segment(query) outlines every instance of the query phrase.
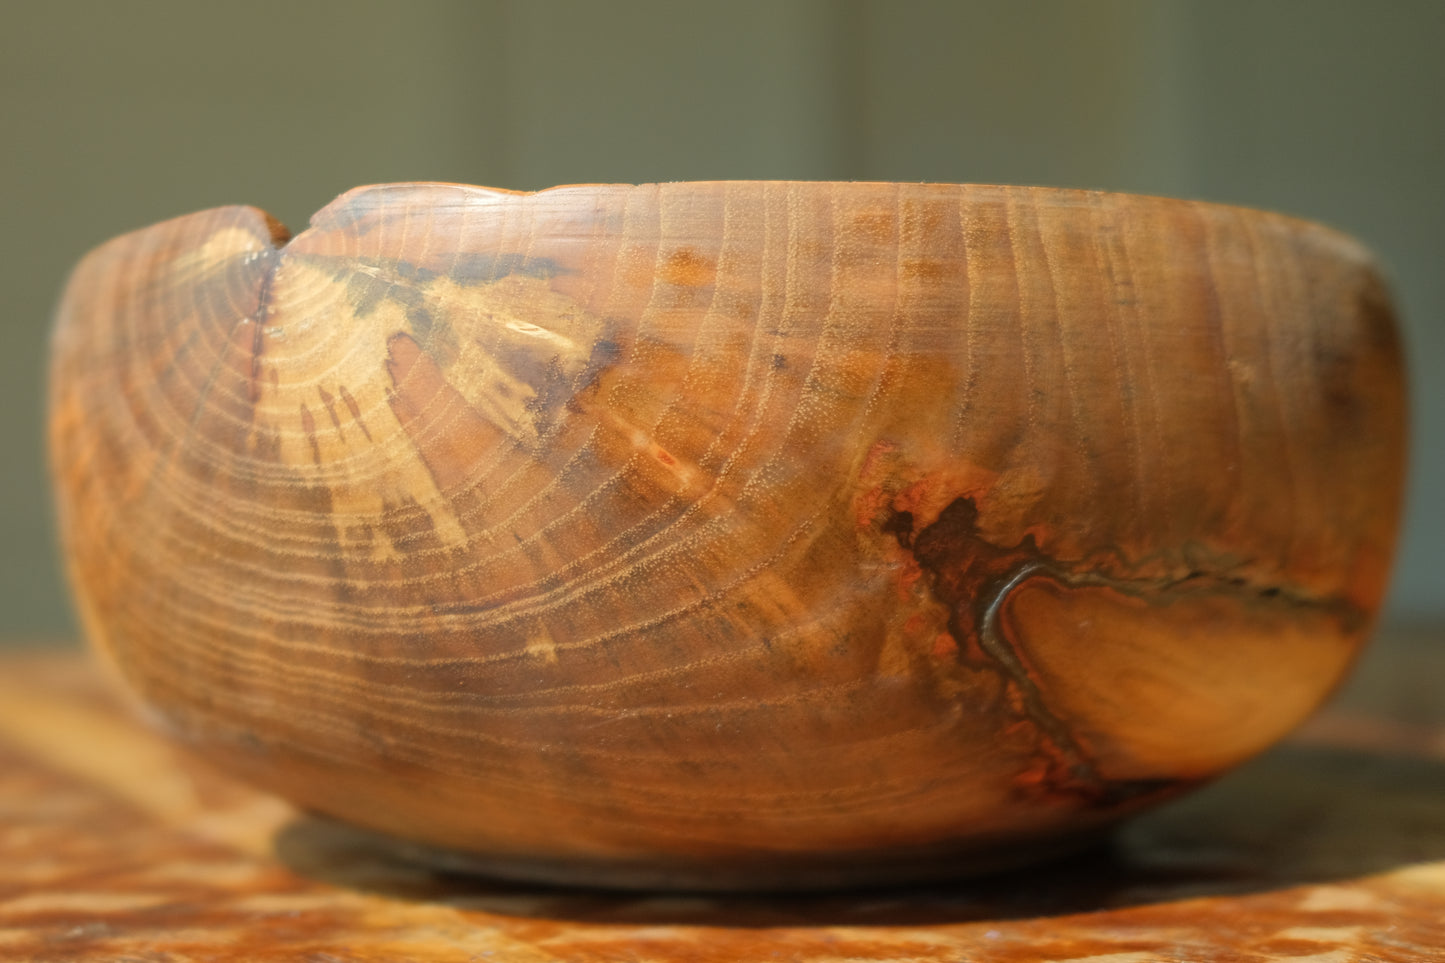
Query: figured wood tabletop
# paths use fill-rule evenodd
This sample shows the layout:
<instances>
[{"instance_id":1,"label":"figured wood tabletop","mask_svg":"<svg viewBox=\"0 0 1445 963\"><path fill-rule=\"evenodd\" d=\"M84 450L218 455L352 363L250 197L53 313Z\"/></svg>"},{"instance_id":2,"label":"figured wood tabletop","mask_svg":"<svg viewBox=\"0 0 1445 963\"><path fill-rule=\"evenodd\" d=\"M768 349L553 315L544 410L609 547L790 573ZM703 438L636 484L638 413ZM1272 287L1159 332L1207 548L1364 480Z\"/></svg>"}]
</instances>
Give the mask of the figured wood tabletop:
<instances>
[{"instance_id":1,"label":"figured wood tabletop","mask_svg":"<svg viewBox=\"0 0 1445 963\"><path fill-rule=\"evenodd\" d=\"M678 894L622 895L528 887L442 873L404 862L360 833L309 818L182 755L136 720L89 661L76 654L16 654L0 660L0 960L339 961L965 960L972 961L1088 960L1092 963L1286 960L1320 962L1445 960L1445 706L1438 694L1445 667L1445 632L1379 644L1343 697L1284 745L1190 798L1129 824L1105 847L1025 871L946 886L809 897L704 898Z\"/></svg>"}]
</instances>

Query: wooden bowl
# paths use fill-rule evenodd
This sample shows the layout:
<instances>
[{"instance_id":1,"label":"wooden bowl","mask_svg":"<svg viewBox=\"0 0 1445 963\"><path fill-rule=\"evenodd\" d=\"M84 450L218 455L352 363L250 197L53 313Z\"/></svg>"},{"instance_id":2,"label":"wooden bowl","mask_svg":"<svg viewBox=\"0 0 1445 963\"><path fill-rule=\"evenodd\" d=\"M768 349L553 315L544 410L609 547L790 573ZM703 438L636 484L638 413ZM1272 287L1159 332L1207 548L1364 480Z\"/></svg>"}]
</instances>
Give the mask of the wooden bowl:
<instances>
[{"instance_id":1,"label":"wooden bowl","mask_svg":"<svg viewBox=\"0 0 1445 963\"><path fill-rule=\"evenodd\" d=\"M527 195L445 183L360 187L326 206L296 238L258 209L228 206L180 218L108 242L81 261L60 305L52 362L50 447L69 571L88 635L167 728L214 760L309 809L420 844L454 850L488 871L529 879L636 886L801 887L919 879L977 871L1066 844L1229 768L1280 738L1337 684L1361 645L1383 592L1400 502L1404 421L1400 354L1388 300L1366 251L1332 230L1273 214L1168 199L1012 187L886 184L704 183L565 187Z\"/></svg>"}]
</instances>

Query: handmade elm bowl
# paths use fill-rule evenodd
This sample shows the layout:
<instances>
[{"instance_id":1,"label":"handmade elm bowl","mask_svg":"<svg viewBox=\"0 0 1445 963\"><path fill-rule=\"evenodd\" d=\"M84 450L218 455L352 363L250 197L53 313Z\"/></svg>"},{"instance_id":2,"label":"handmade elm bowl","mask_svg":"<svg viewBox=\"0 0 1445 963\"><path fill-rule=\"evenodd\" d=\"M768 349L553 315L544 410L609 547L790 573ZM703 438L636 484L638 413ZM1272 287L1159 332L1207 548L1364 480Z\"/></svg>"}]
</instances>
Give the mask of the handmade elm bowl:
<instances>
[{"instance_id":1,"label":"handmade elm bowl","mask_svg":"<svg viewBox=\"0 0 1445 963\"><path fill-rule=\"evenodd\" d=\"M531 194L421 182L358 188L325 207L297 237L257 208L224 207L176 219L109 241L80 262L60 305L51 368L50 451L69 572L88 636L166 729L220 764L308 809L520 879L628 886L787 888L914 880L979 871L1067 845L1227 769L1277 740L1330 693L1362 645L1384 588L1400 502L1404 417L1400 354L1390 306L1368 254L1340 233L1283 216L1201 203L1065 190L914 184L728 183L564 187Z\"/></svg>"}]
</instances>

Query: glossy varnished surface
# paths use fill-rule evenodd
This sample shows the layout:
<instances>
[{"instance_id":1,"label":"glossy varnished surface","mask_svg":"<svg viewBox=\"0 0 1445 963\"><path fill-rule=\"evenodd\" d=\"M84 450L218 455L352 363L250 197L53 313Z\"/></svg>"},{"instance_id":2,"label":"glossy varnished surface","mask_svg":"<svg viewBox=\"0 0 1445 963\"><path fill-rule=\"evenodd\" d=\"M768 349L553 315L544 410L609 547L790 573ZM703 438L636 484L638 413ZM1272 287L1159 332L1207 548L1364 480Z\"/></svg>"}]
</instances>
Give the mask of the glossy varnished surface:
<instances>
[{"instance_id":1,"label":"glossy varnished surface","mask_svg":"<svg viewBox=\"0 0 1445 963\"><path fill-rule=\"evenodd\" d=\"M294 239L254 208L207 211L116 239L82 262L61 305L52 375L52 452L71 573L90 637L168 728L227 765L311 808L412 839L466 849L520 876L722 886L876 880L983 868L1024 841L1086 833L1251 756L1284 733L1330 689L1356 654L1383 588L1399 497L1403 399L1388 304L1365 254L1341 235L1287 218L1178 201L1010 188L897 185L709 184L564 188L528 196L448 185L395 185L344 194Z\"/></svg>"},{"instance_id":2,"label":"glossy varnished surface","mask_svg":"<svg viewBox=\"0 0 1445 963\"><path fill-rule=\"evenodd\" d=\"M1445 723L1433 681L1445 676L1445 637L1436 632L1429 645L1388 647L1369 663L1348 704L1314 722L1294 740L1188 800L1132 822L1108 848L971 884L817 897L706 898L680 895L625 896L534 888L442 875L396 860L356 833L299 816L273 798L237 784L138 725L88 667L73 657L6 658L0 662L0 958L33 961L163 960L182 963L258 960L355 963L362 961L609 961L864 960L1011 963L1085 960L1136 963L1260 963L1284 960L1411 963L1438 958L1445 941Z\"/></svg>"}]
</instances>

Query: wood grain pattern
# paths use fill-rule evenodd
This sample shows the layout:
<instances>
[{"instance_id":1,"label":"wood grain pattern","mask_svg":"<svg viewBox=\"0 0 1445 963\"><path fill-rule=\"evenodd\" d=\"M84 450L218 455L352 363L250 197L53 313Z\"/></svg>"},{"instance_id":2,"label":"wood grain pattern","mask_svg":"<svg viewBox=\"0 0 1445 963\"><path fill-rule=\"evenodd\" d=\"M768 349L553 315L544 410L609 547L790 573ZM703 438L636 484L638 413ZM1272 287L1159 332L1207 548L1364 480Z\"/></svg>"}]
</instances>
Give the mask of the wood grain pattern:
<instances>
[{"instance_id":1,"label":"wood grain pattern","mask_svg":"<svg viewBox=\"0 0 1445 963\"><path fill-rule=\"evenodd\" d=\"M1388 302L1365 252L1333 231L1281 217L1189 202L1065 191L926 185L728 184L572 187L524 195L447 184L359 188L326 207L295 239L255 208L220 208L151 227L97 249L76 269L59 312L52 375L52 454L71 573L89 636L172 732L303 806L419 842L468 851L493 870L531 878L703 886L811 885L960 873L1095 830L1261 751L1318 704L1355 656L1382 593L1398 508L1404 433L1398 350Z\"/></svg>"},{"instance_id":2,"label":"wood grain pattern","mask_svg":"<svg viewBox=\"0 0 1445 963\"><path fill-rule=\"evenodd\" d=\"M36 963L135 960L200 963L252 960L322 963L569 960L578 963L765 960L1014 963L1272 963L1276 961L1415 963L1438 958L1445 938L1445 731L1438 697L1408 712L1409 690L1445 674L1445 635L1435 632L1427 645L1387 648L1393 660L1372 659L1354 692L1369 695L1321 718L1293 741L1189 798L1129 823L1106 848L975 883L806 897L631 895L546 889L438 872L400 859L357 831L299 816L274 798L248 788L137 724L88 665L74 657L0 658L0 958Z\"/></svg>"}]
</instances>

